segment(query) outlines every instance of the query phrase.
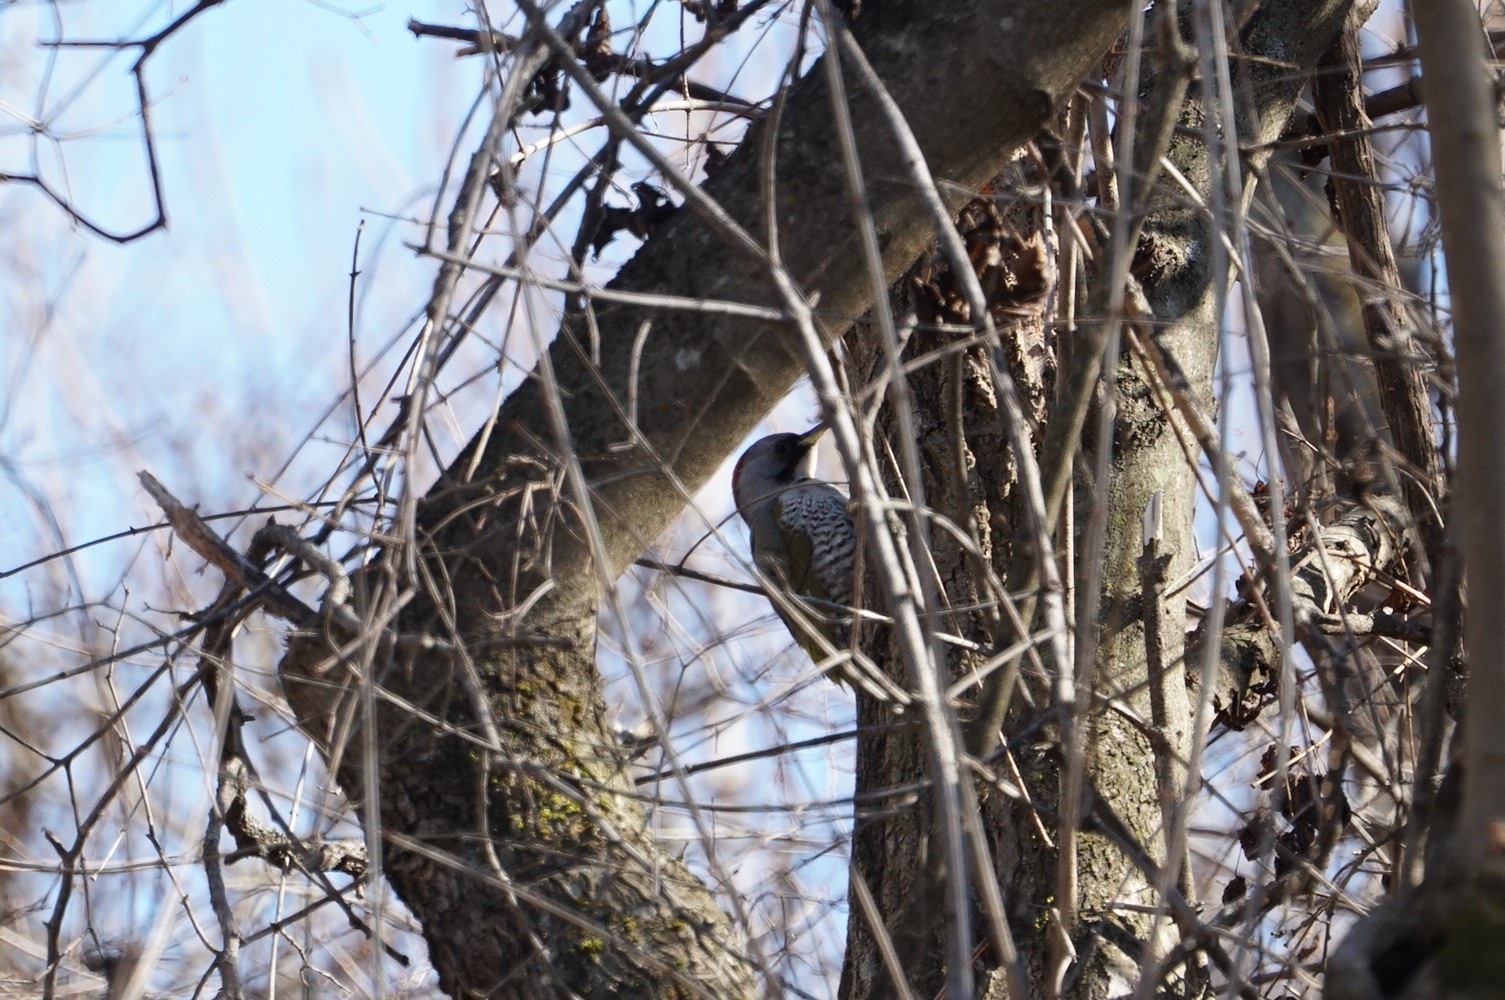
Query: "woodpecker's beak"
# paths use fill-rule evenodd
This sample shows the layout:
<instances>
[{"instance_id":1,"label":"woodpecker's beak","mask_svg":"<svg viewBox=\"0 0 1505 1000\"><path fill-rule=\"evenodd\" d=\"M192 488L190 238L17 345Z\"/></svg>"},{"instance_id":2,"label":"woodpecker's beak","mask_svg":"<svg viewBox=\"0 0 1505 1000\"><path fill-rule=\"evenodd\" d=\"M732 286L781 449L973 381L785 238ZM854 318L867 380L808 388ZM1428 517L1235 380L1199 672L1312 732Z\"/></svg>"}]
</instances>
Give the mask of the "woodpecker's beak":
<instances>
[{"instance_id":1,"label":"woodpecker's beak","mask_svg":"<svg viewBox=\"0 0 1505 1000\"><path fill-rule=\"evenodd\" d=\"M829 425L823 421L808 431L798 436L797 441L803 451L808 451L814 447L821 436L828 430Z\"/></svg>"}]
</instances>

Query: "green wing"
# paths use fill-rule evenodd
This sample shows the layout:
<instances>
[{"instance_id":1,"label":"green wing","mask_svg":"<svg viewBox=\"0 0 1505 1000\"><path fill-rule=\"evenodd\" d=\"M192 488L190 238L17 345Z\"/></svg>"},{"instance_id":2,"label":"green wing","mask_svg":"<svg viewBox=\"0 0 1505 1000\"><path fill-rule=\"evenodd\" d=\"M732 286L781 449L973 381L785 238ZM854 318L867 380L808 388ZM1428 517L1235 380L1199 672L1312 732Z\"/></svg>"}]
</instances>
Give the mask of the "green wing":
<instances>
[{"instance_id":1,"label":"green wing","mask_svg":"<svg viewBox=\"0 0 1505 1000\"><path fill-rule=\"evenodd\" d=\"M809 535L802 531L788 529L783 515L782 506L778 506L775 520L782 542L782 550L785 555L784 564L781 568L785 576L785 584L794 595L824 600L828 597L824 582L813 568L813 548Z\"/></svg>"},{"instance_id":2,"label":"green wing","mask_svg":"<svg viewBox=\"0 0 1505 1000\"><path fill-rule=\"evenodd\" d=\"M775 568L788 592L794 598L803 597L821 601L830 600L824 581L813 566L813 546L807 532L791 529L786 525L780 502L774 501L774 520L782 542L782 557ZM826 657L820 639L834 644L835 632L829 619L830 609L802 604L796 621L793 613L787 612L775 602L775 608L798 643L817 664ZM827 673L830 678L845 686L842 670L834 669Z\"/></svg>"}]
</instances>

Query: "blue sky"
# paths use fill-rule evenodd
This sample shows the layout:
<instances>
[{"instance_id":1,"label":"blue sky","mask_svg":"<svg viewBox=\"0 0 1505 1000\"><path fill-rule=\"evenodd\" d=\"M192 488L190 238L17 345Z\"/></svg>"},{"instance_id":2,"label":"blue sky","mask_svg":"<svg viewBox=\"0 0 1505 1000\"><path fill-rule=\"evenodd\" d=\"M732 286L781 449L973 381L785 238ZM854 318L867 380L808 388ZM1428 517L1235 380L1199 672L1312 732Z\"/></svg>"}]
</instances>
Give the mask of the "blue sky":
<instances>
[{"instance_id":1,"label":"blue sky","mask_svg":"<svg viewBox=\"0 0 1505 1000\"><path fill-rule=\"evenodd\" d=\"M295 0L231 1L199 15L152 56L148 72L169 227L122 248L85 233L29 186L0 183L0 386L9 386L0 419L0 455L37 486L58 474L91 487L59 511L68 542L119 528L123 505L148 514L132 479L136 468L151 468L171 486L216 505L249 503L258 494L238 477L249 471L268 476L348 382L346 307L351 255L359 223L365 222L355 337L362 362L404 329L423 302L435 269L401 245L421 239L421 228L391 218L425 219L484 70L482 59L456 59L454 43L412 36L408 18L469 27L475 20L465 3L416 0L399 5L356 7ZM0 170L27 171L34 148L50 185L68 192L82 213L108 229L131 231L151 219L149 188L134 109L130 53L46 48L37 39L97 40L148 35L190 7L144 0L139 3L12 4L0 8ZM767 89L739 67L762 27L706 60L696 77ZM37 549L10 519L0 530L4 566ZM632 241L623 237L595 270L602 281ZM678 30L679 7L670 4L649 34ZM552 156L552 171L568 170L581 153L565 145ZM474 429L462 413L448 428L454 447ZM28 118L41 119L56 141L31 139ZM643 8L625 3L617 14L619 29ZM474 129L458 143L462 160L474 146ZM586 134L578 148L594 151L598 135ZM537 127L520 130L524 143L543 133ZM0 506L17 502L0 484ZM314 467L329 456L311 449Z\"/></svg>"},{"instance_id":2,"label":"blue sky","mask_svg":"<svg viewBox=\"0 0 1505 1000\"><path fill-rule=\"evenodd\" d=\"M232 2L201 15L154 54L148 72L169 227L123 248L85 233L29 186L0 185L0 376L7 391L0 455L39 485L66 471L67 482L90 484L61 511L69 542L124 525L120 505L138 494L130 475L141 466L223 491L214 501L251 501L235 436L289 449L347 381L345 300L356 227L365 220L358 341L386 342L418 307L433 268L407 251L383 215L426 215L459 118L478 86L480 64L455 59L450 44L416 39L404 29L408 17L467 24L462 4L422 2L349 16L300 0ZM33 147L50 185L69 192L80 211L108 229L133 230L151 218L149 187L133 109L130 57L83 49L54 53L34 41L54 36L49 7L4 7L0 25L0 170L28 171ZM126 4L61 5L67 39L138 37L186 8L146 3L118 26L100 16ZM13 517L0 534L7 566L32 547ZM41 117L65 141L32 143L21 116Z\"/></svg>"}]
</instances>

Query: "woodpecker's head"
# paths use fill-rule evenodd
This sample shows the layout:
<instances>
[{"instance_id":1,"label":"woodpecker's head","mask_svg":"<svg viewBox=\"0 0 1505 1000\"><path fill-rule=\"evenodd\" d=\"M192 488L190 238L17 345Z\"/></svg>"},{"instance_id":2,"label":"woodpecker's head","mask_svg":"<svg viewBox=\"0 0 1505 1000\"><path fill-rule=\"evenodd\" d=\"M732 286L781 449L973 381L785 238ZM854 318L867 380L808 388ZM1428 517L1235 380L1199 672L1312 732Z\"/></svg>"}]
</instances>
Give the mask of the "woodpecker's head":
<instances>
[{"instance_id":1,"label":"woodpecker's head","mask_svg":"<svg viewBox=\"0 0 1505 1000\"><path fill-rule=\"evenodd\" d=\"M815 455L815 445L827 426L823 423L802 434L782 433L761 438L744 452L734 468L732 483L735 502L739 510L745 511L750 505L770 497L789 485L812 478Z\"/></svg>"}]
</instances>

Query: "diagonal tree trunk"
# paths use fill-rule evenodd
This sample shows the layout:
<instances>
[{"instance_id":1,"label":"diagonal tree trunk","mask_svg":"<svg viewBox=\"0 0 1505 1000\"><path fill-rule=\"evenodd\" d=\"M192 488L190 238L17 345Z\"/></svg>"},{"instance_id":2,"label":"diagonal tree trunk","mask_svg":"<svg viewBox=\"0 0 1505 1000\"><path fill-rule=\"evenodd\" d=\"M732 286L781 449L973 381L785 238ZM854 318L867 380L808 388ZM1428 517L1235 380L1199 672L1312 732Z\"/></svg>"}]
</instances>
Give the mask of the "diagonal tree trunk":
<instances>
[{"instance_id":1,"label":"diagonal tree trunk","mask_svg":"<svg viewBox=\"0 0 1505 1000\"><path fill-rule=\"evenodd\" d=\"M779 116L776 140L753 128L738 155L705 187L706 202L667 220L613 283L613 290L650 292L672 307L708 300L762 308L762 315L614 303L568 319L538 367L417 508L414 535L355 580L353 605L367 622L396 624L401 643L330 629L294 639L280 669L289 700L385 848L385 874L423 925L443 989L456 996L750 997L756 972L709 890L653 841L605 715L593 653L596 603L602 589L659 533L730 450L803 370L789 296L817 297L831 337L871 304L870 284L847 212L830 100L818 70L792 90ZM875 4L857 20L858 39L915 128L932 170L962 191L976 188L1042 125L1118 34L1129 8L1122 0L1073 0L1043 18L1022 1ZM879 177L869 193L890 279L911 262L930 237L925 212L908 185ZM891 145L869 99L858 92L847 107L865 163L884 164ZM764 250L769 220L777 223L778 264Z\"/></svg>"}]
</instances>

